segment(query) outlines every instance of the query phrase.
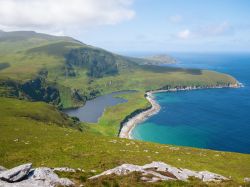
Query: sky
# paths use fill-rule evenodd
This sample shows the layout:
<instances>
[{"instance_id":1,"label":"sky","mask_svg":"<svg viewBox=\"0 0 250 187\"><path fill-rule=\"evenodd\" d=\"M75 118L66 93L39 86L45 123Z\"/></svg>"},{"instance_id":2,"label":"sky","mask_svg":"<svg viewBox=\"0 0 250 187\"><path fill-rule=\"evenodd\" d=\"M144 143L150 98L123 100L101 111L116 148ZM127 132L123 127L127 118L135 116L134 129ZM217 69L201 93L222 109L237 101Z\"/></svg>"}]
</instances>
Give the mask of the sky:
<instances>
[{"instance_id":1,"label":"sky","mask_svg":"<svg viewBox=\"0 0 250 187\"><path fill-rule=\"evenodd\" d=\"M24 30L30 30L57 35L65 35L73 37L85 43L104 48L111 51L124 53L136 51L165 52L250 52L250 0L142 0L38 0L0 0L0 29L5 31Z\"/></svg>"}]
</instances>

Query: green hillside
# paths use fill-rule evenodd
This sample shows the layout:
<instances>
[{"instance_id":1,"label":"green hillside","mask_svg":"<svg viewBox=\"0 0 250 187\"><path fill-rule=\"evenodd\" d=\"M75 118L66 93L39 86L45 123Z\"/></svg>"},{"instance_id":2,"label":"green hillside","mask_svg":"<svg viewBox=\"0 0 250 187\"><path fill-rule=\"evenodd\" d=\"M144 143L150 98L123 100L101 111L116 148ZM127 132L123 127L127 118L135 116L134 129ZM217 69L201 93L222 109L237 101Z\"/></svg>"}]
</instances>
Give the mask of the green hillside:
<instances>
[{"instance_id":1,"label":"green hillside","mask_svg":"<svg viewBox=\"0 0 250 187\"><path fill-rule=\"evenodd\" d=\"M157 144L102 136L86 132L84 125L79 131L79 125L75 122L56 110L54 106L39 102L30 102L13 99L0 98L1 107L0 108L0 162L2 166L11 167L27 162L31 162L36 166L58 167L67 166L73 168L81 168L86 171L83 173L78 173L67 176L78 182L85 183L89 185L90 181L86 182L86 178L108 169L112 168L124 163L129 163L142 165L154 161L162 161L177 167L181 167L196 170L207 170L227 176L231 176L232 180L229 184L238 185L243 182L243 178L249 176L250 170L250 156L245 154L213 151L208 150ZM143 186L146 184L136 180L136 176L130 176L122 178L114 176L104 180L111 184L115 181L123 187L125 182L129 186L134 185ZM188 183L176 183L180 186L186 186ZM165 186L167 183L156 183L159 185ZM115 106L117 111L120 106ZM96 169L96 173L90 171ZM126 103L120 105L126 106Z\"/></svg>"},{"instance_id":2,"label":"green hillside","mask_svg":"<svg viewBox=\"0 0 250 187\"><path fill-rule=\"evenodd\" d=\"M129 90L133 89L143 91L157 89L164 87L195 86L209 86L235 84L236 80L231 76L215 72L193 69L187 69L164 67L149 65L138 65L145 61L148 63L148 59L141 59L126 57L109 52L102 49L87 45L69 37L59 37L31 32L0 32L0 95L10 97L25 98L31 100L46 101L57 105L63 108L75 107L81 105L87 100L102 94L120 90ZM24 84L28 83L30 89L35 91L34 85L29 83L41 78L42 75L43 90L47 90L48 87L53 88L54 92L42 91L38 91L45 96L32 97L37 94L25 92L22 88ZM49 96L57 92L61 95L53 100L54 96ZM42 99L48 97L53 99L46 100Z\"/></svg>"}]
</instances>

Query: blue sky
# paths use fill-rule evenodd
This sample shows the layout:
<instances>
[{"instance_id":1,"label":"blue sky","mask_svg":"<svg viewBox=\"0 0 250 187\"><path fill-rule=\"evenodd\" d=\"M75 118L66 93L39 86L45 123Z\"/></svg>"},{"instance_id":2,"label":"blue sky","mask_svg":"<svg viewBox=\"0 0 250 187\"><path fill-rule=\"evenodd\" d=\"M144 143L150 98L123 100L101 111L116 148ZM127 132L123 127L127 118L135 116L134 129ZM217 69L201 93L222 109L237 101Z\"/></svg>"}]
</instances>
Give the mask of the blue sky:
<instances>
[{"instance_id":1,"label":"blue sky","mask_svg":"<svg viewBox=\"0 0 250 187\"><path fill-rule=\"evenodd\" d=\"M60 35L70 35L86 43L104 48L115 52L148 51L166 52L179 51L195 51L202 52L211 51L215 52L226 51L250 51L250 0L211 0L207 1L197 0L95 0L56 0L52 1L46 0L2 0L0 3L0 16L5 19L0 19L0 29L7 30L33 30Z\"/></svg>"},{"instance_id":2,"label":"blue sky","mask_svg":"<svg viewBox=\"0 0 250 187\"><path fill-rule=\"evenodd\" d=\"M177 0L173 1L167 0L136 0L132 6L136 13L133 19L113 26L107 26L99 27L79 36L83 41L115 51L202 51L250 51L250 1L244 0L212 0L208 1L194 0Z\"/></svg>"}]
</instances>

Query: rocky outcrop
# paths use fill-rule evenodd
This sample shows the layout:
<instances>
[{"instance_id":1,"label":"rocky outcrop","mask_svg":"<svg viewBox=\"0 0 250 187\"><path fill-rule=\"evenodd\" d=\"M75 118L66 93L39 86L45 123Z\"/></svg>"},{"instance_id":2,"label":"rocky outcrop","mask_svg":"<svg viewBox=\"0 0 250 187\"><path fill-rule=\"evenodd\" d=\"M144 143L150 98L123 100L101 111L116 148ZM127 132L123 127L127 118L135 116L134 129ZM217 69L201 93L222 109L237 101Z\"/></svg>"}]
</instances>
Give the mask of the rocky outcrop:
<instances>
[{"instance_id":1,"label":"rocky outcrop","mask_svg":"<svg viewBox=\"0 0 250 187\"><path fill-rule=\"evenodd\" d=\"M141 180L144 181L148 182L152 182L170 180L176 180L187 181L190 177L194 177L199 179L203 181L204 182L218 182L226 180L230 180L229 179L221 175L209 172L210 171L199 171L201 172L180 168L178 168L174 167L162 162L152 162L151 164L147 164L143 166L134 165L130 164L124 164L115 168L106 171L98 175L94 176L88 179L95 179L99 177L113 174L118 175L125 175L129 174L133 172L138 172L142 174Z\"/></svg>"},{"instance_id":2,"label":"rocky outcrop","mask_svg":"<svg viewBox=\"0 0 250 187\"><path fill-rule=\"evenodd\" d=\"M73 182L68 179L64 178L59 178L57 174L54 173L52 169L44 167L40 168L37 168L32 171L29 175L28 180L27 182L31 182L33 181L35 182L44 181L44 185L42 186L59 186L57 185L64 186L73 186L74 184Z\"/></svg>"},{"instance_id":3,"label":"rocky outcrop","mask_svg":"<svg viewBox=\"0 0 250 187\"><path fill-rule=\"evenodd\" d=\"M0 174L0 179L4 181L11 182L15 182L19 181L25 177L29 172L32 166L32 164L30 163L22 165L21 165L17 167L5 171Z\"/></svg>"},{"instance_id":4,"label":"rocky outcrop","mask_svg":"<svg viewBox=\"0 0 250 187\"><path fill-rule=\"evenodd\" d=\"M70 180L66 178L59 178L57 174L50 168L43 167L32 169L31 170L32 164L25 164L20 166L19 166L12 169L6 170L0 173L0 187L45 187L64 186L68 187L70 186L74 186L74 183ZM69 168L65 169L61 169L63 168L56 170L59 171L70 172L74 170Z\"/></svg>"}]
</instances>

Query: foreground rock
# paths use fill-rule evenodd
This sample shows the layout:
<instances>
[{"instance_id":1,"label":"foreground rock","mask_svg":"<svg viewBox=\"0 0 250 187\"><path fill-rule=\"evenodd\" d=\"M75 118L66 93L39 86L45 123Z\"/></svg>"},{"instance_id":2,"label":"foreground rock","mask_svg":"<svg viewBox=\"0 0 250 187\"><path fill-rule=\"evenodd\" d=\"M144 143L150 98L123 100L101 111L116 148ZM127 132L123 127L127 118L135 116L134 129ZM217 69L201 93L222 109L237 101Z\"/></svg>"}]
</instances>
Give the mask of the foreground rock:
<instances>
[{"instance_id":1,"label":"foreground rock","mask_svg":"<svg viewBox=\"0 0 250 187\"><path fill-rule=\"evenodd\" d=\"M59 178L57 174L54 173L53 169L48 168L44 167L33 169L31 169L32 164L25 164L9 170L3 171L5 172L0 173L0 176L5 176L0 179L0 187L45 187L64 186L68 187L70 186L74 186L74 183L70 180L66 178ZM71 168L67 168L68 171L71 171ZM15 179L20 178L17 180Z\"/></svg>"},{"instance_id":2,"label":"foreground rock","mask_svg":"<svg viewBox=\"0 0 250 187\"><path fill-rule=\"evenodd\" d=\"M224 176L213 173L206 171L201 171L199 172L186 169L178 168L171 166L162 162L152 162L151 164L147 164L143 166L134 165L130 164L124 164L115 168L106 171L98 175L94 176L88 179L95 179L99 177L113 174L120 175L126 175L133 172L139 172L144 176L140 179L147 182L153 182L167 180L178 180L187 181L190 177L194 177L199 179L203 181L204 182L212 182L210 181L218 182L226 180L228 180L228 178L224 177Z\"/></svg>"},{"instance_id":3,"label":"foreground rock","mask_svg":"<svg viewBox=\"0 0 250 187\"><path fill-rule=\"evenodd\" d=\"M24 178L29 172L32 166L32 164L30 163L22 165L21 165L12 169L8 170L6 170L0 173L0 179L4 181L11 182L15 182L20 180Z\"/></svg>"},{"instance_id":4,"label":"foreground rock","mask_svg":"<svg viewBox=\"0 0 250 187\"><path fill-rule=\"evenodd\" d=\"M244 178L244 182L246 183L250 183L250 178Z\"/></svg>"}]
</instances>

